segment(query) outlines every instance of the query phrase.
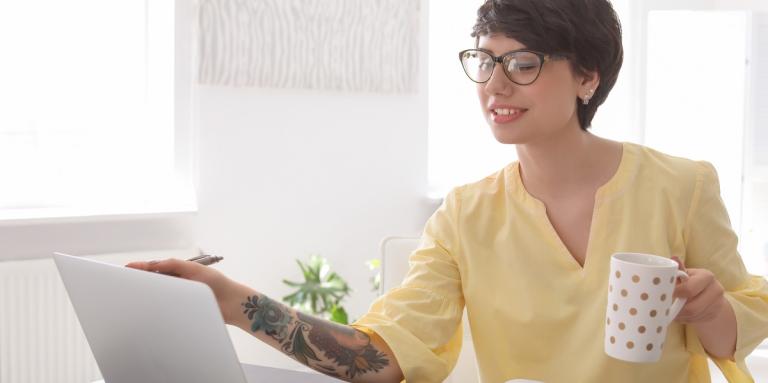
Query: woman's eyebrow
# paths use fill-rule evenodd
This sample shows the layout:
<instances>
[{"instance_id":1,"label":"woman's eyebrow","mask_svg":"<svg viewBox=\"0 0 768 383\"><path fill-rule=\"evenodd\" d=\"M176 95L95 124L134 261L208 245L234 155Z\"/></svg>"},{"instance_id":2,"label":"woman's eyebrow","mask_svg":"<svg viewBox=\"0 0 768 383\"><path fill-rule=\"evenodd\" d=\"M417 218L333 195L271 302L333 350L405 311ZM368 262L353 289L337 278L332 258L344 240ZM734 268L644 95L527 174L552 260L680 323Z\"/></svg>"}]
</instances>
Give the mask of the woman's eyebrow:
<instances>
[{"instance_id":1,"label":"woman's eyebrow","mask_svg":"<svg viewBox=\"0 0 768 383\"><path fill-rule=\"evenodd\" d=\"M518 48L511 50L507 50L500 54L497 54L495 50L490 49L481 47L478 47L477 49L485 51L495 56L502 56L512 52L515 52L523 50L527 51L529 49L525 47Z\"/></svg>"}]
</instances>

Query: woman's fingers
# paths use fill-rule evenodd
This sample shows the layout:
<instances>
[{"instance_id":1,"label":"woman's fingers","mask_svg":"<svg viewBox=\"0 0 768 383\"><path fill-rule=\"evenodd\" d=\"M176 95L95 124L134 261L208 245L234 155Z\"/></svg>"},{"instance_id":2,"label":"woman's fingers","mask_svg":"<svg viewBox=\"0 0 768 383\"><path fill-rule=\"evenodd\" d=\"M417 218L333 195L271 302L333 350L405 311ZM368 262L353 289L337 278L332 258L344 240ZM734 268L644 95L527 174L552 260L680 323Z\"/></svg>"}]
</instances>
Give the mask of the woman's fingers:
<instances>
[{"instance_id":1,"label":"woman's fingers","mask_svg":"<svg viewBox=\"0 0 768 383\"><path fill-rule=\"evenodd\" d=\"M141 270L180 276L185 277L195 272L198 267L206 267L195 263L177 259L167 259L163 260L157 260L141 262L132 262L125 265L129 267Z\"/></svg>"},{"instance_id":2,"label":"woman's fingers","mask_svg":"<svg viewBox=\"0 0 768 383\"><path fill-rule=\"evenodd\" d=\"M705 288L711 284L716 282L714 275L706 269L691 269L687 271L689 278L676 286L674 292L674 296L684 298L691 300L705 290Z\"/></svg>"},{"instance_id":3,"label":"woman's fingers","mask_svg":"<svg viewBox=\"0 0 768 383\"><path fill-rule=\"evenodd\" d=\"M715 277L713 273L705 269L687 269L686 271L690 277L686 280L676 285L673 296L688 300L683 308L675 319L676 320L683 323L692 323L707 320L716 315L723 300L724 290Z\"/></svg>"},{"instance_id":4,"label":"woman's fingers","mask_svg":"<svg viewBox=\"0 0 768 383\"><path fill-rule=\"evenodd\" d=\"M683 262L676 256L673 256L670 258L678 264L678 269L682 271L687 272Z\"/></svg>"},{"instance_id":5,"label":"woman's fingers","mask_svg":"<svg viewBox=\"0 0 768 383\"><path fill-rule=\"evenodd\" d=\"M719 312L719 305L723 298L724 291L722 287L719 283L712 283L705 288L702 292L687 301L686 304L677 317L678 320L684 322L696 322L710 319Z\"/></svg>"},{"instance_id":6,"label":"woman's fingers","mask_svg":"<svg viewBox=\"0 0 768 383\"><path fill-rule=\"evenodd\" d=\"M125 267L127 267L142 270L147 271L149 266L149 262L143 261L136 261L126 264Z\"/></svg>"}]
</instances>

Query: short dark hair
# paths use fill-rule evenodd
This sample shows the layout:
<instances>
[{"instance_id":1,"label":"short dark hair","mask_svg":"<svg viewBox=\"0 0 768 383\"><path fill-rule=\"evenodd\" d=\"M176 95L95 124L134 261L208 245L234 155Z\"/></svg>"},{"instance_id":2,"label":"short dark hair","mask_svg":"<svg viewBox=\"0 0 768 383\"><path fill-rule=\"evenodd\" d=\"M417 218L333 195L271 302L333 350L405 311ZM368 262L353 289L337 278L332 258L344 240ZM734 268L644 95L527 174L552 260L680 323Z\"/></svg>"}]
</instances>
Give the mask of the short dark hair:
<instances>
[{"instance_id":1,"label":"short dark hair","mask_svg":"<svg viewBox=\"0 0 768 383\"><path fill-rule=\"evenodd\" d=\"M591 122L598 107L604 102L617 79L623 60L622 34L619 20L609 0L487 0L477 11L477 17L471 36L477 38L493 34L502 34L523 44L529 49L551 54L560 54L569 58L573 72L584 75L587 71L596 71L600 77L600 83L588 105L584 105L576 99L578 118L581 129L586 130L591 126Z\"/></svg>"}]
</instances>

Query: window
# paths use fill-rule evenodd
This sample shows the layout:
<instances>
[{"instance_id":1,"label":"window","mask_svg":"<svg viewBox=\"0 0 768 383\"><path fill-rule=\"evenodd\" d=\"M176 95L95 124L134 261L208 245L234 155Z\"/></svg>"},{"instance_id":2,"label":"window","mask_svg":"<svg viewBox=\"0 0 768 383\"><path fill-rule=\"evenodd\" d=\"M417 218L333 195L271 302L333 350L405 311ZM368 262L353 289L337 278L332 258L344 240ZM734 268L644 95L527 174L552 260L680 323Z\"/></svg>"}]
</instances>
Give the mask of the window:
<instances>
[{"instance_id":1,"label":"window","mask_svg":"<svg viewBox=\"0 0 768 383\"><path fill-rule=\"evenodd\" d=\"M712 11L656 10L649 12L647 27L645 143L654 148L670 154L696 159L705 159L713 164L718 171L722 196L730 215L734 230L738 232L741 223L742 201L743 150L745 126L745 107L747 72L747 34L749 15L742 11Z\"/></svg>"},{"instance_id":2,"label":"window","mask_svg":"<svg viewBox=\"0 0 768 383\"><path fill-rule=\"evenodd\" d=\"M739 249L750 272L768 275L768 114L768 47L768 3L759 1L723 2L703 2L696 0L650 0L644 1L612 0L622 22L624 35L625 61L617 82L611 94L594 119L592 131L601 136L640 143L670 154L712 162L717 168L721 183L721 194L740 240ZM480 1L459 4L441 4L430 11L429 32L429 181L431 197L441 197L453 186L481 179L516 159L515 147L499 144L494 139L480 113L474 84L465 78L458 63L457 52L475 44L469 36Z\"/></svg>"},{"instance_id":3,"label":"window","mask_svg":"<svg viewBox=\"0 0 768 383\"><path fill-rule=\"evenodd\" d=\"M0 193L0 218L23 218L44 216L106 214L188 209L194 206L185 159L178 156L178 129L188 129L186 119L176 120L175 66L174 1L148 1L30 0L0 3L0 45L5 50L0 65L0 104L4 105L0 118L0 175L4 181Z\"/></svg>"},{"instance_id":4,"label":"window","mask_svg":"<svg viewBox=\"0 0 768 383\"><path fill-rule=\"evenodd\" d=\"M742 205L741 229L743 248L742 254L749 255L748 268L768 274L768 9L759 13L753 13L751 23L751 52L747 88L748 95L744 154L743 200Z\"/></svg>"},{"instance_id":5,"label":"window","mask_svg":"<svg viewBox=\"0 0 768 383\"><path fill-rule=\"evenodd\" d=\"M655 1L645 2L640 16L644 19L645 53L642 68L644 103L644 143L667 153L712 162L718 171L722 198L731 218L731 223L740 240L738 248L750 272L768 275L768 198L766 178L766 164L760 156L768 150L768 144L764 140L768 118L768 77L768 51L765 47L768 40L765 3L749 2L742 4L703 5L688 1Z\"/></svg>"}]
</instances>

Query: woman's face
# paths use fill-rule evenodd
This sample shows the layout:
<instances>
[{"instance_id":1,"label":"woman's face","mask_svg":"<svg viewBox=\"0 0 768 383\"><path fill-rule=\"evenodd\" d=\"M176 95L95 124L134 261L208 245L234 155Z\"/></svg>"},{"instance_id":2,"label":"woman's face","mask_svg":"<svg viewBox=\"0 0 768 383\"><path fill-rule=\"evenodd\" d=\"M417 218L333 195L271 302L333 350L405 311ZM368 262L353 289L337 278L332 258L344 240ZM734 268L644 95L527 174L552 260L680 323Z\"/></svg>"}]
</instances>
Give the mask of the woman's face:
<instances>
[{"instance_id":1,"label":"woman's face","mask_svg":"<svg viewBox=\"0 0 768 383\"><path fill-rule=\"evenodd\" d=\"M566 132L570 129L579 129L576 104L578 96L583 96L590 87L582 82L582 77L574 75L567 60L547 60L541 69L540 76L530 85L518 85L508 79L500 64L496 65L491 78L485 83L477 84L478 96L483 113L490 126L497 141L507 144L521 144L533 142ZM516 40L502 35L480 36L478 47L488 50L497 56L526 47Z\"/></svg>"}]
</instances>

